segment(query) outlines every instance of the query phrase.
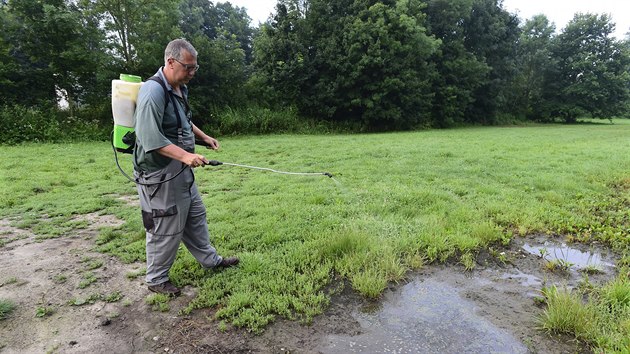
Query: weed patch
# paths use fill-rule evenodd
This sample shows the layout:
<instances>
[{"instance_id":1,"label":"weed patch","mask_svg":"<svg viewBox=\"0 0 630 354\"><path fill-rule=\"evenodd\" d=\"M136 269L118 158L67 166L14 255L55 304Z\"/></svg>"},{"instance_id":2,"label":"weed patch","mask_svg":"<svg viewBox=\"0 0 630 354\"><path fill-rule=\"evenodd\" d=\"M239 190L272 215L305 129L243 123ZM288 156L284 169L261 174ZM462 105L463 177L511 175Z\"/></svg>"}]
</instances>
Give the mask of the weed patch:
<instances>
[{"instance_id":1,"label":"weed patch","mask_svg":"<svg viewBox=\"0 0 630 354\"><path fill-rule=\"evenodd\" d=\"M67 303L73 306L81 306L91 304L93 304L103 299L103 295L96 293L94 293L83 299L79 298L72 299Z\"/></svg>"},{"instance_id":2,"label":"weed patch","mask_svg":"<svg viewBox=\"0 0 630 354\"><path fill-rule=\"evenodd\" d=\"M16 306L12 301L3 299L0 299L0 320L3 320L9 317L16 307Z\"/></svg>"},{"instance_id":3,"label":"weed patch","mask_svg":"<svg viewBox=\"0 0 630 354\"><path fill-rule=\"evenodd\" d=\"M55 312L54 308L46 306L41 306L36 309L35 317L41 318L46 317L48 317L55 313Z\"/></svg>"},{"instance_id":4,"label":"weed patch","mask_svg":"<svg viewBox=\"0 0 630 354\"><path fill-rule=\"evenodd\" d=\"M543 290L545 301L547 306L539 320L542 328L550 332L568 334L585 343L597 351L608 352L622 352L628 349L630 344L630 324L628 318L630 318L630 282L624 274L612 282L598 289L588 287L572 292L565 289L558 289L554 286ZM583 302L584 296L588 296L588 302Z\"/></svg>"},{"instance_id":5,"label":"weed patch","mask_svg":"<svg viewBox=\"0 0 630 354\"><path fill-rule=\"evenodd\" d=\"M151 294L146 299L146 303L151 306L153 311L166 312L170 311L170 307L168 303L170 299L169 295L163 294Z\"/></svg>"}]
</instances>

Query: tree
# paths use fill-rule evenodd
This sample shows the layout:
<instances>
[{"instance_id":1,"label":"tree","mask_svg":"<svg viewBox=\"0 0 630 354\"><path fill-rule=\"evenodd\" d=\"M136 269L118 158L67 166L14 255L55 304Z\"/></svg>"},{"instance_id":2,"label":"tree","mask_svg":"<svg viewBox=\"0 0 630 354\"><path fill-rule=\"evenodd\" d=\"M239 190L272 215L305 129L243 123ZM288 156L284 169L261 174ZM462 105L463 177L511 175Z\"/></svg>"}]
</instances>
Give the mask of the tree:
<instances>
[{"instance_id":1,"label":"tree","mask_svg":"<svg viewBox=\"0 0 630 354\"><path fill-rule=\"evenodd\" d=\"M473 0L430 0L426 9L428 28L430 33L440 40L440 47L431 58L436 68L437 72L432 81L432 90L435 94L432 107L433 125L439 127L445 127L463 123L466 119L465 115L475 101L474 93L485 81L491 69L484 61L479 59L465 47L465 29L464 24L469 20L472 13Z\"/></svg>"},{"instance_id":2,"label":"tree","mask_svg":"<svg viewBox=\"0 0 630 354\"><path fill-rule=\"evenodd\" d=\"M513 111L519 115L523 115L530 119L548 119L550 115L551 105L544 92L544 88L546 75L555 67L555 62L552 56L551 48L555 27L544 15L538 15L526 21L523 27L518 46L518 65L519 71L516 78L514 88Z\"/></svg>"},{"instance_id":3,"label":"tree","mask_svg":"<svg viewBox=\"0 0 630 354\"><path fill-rule=\"evenodd\" d=\"M370 129L403 129L427 124L430 120L431 93L430 88L430 77L433 71L427 60L437 47L437 42L426 34L422 4L419 0L401 1L339 0L286 1L282 0L278 3L276 15L269 25L265 26L256 48L256 64L266 83L274 88L284 98L297 103L303 114L323 119L357 122Z\"/></svg>"},{"instance_id":4,"label":"tree","mask_svg":"<svg viewBox=\"0 0 630 354\"><path fill-rule=\"evenodd\" d=\"M464 21L465 37L464 44L467 50L474 54L479 61L485 63L491 70L484 80L480 81L479 87L475 89L473 94L474 104L470 106L466 114L467 122L486 123L493 123L497 118L497 114L509 113L510 92L516 72L516 47L519 34L519 21L517 17L503 9L501 0L474 0L471 15Z\"/></svg>"},{"instance_id":5,"label":"tree","mask_svg":"<svg viewBox=\"0 0 630 354\"><path fill-rule=\"evenodd\" d=\"M17 53L16 49L17 45L16 39L19 28L15 14L10 10L8 4L2 4L0 7L0 21L3 25L3 29L0 33L0 93L3 104L14 104L20 102L25 99L33 99L37 97L47 96L47 92L42 93L37 91L39 86L34 87L32 94L25 98L23 94L28 88L28 84L20 62L21 53Z\"/></svg>"},{"instance_id":6,"label":"tree","mask_svg":"<svg viewBox=\"0 0 630 354\"><path fill-rule=\"evenodd\" d=\"M342 62L342 75L334 75L327 80L339 88L332 101L338 103L336 117L353 116L360 117L365 125L378 129L406 129L430 124L432 94L430 88L430 80L434 70L427 60L437 48L437 42L426 34L425 19L420 1L355 1L353 6L357 15L341 33L348 56L332 58Z\"/></svg>"},{"instance_id":7,"label":"tree","mask_svg":"<svg viewBox=\"0 0 630 354\"><path fill-rule=\"evenodd\" d=\"M165 46L171 40L182 35L178 27L181 16L178 10L178 2L155 0L80 0L82 7L101 20L103 28L106 29L108 48L114 59L113 65L121 72L130 73L146 77L152 75L158 66L163 65L163 54Z\"/></svg>"},{"instance_id":8,"label":"tree","mask_svg":"<svg viewBox=\"0 0 630 354\"><path fill-rule=\"evenodd\" d=\"M615 26L608 15L584 14L578 12L561 33L554 41L553 54L557 64L554 70L549 75L546 86L547 94L552 98L555 108L554 113L564 118L566 122L575 122L578 116L583 113L587 113L594 117L608 118L624 112L629 95L629 87L630 77L628 73L630 58L622 42L618 41L611 37Z\"/></svg>"},{"instance_id":9,"label":"tree","mask_svg":"<svg viewBox=\"0 0 630 354\"><path fill-rule=\"evenodd\" d=\"M62 0L45 0L41 1L9 1L3 8L3 17L7 18L5 33L11 34L2 40L4 49L2 55L10 57L7 64L9 85L17 92L16 102L27 105L32 105L38 102L56 102L57 96L60 92L73 108L76 103L81 102L87 97L94 77L93 72L99 65L98 55L100 51L97 26L85 17L77 6Z\"/></svg>"},{"instance_id":10,"label":"tree","mask_svg":"<svg viewBox=\"0 0 630 354\"><path fill-rule=\"evenodd\" d=\"M183 0L180 6L182 14L182 19L180 27L185 35L197 35L201 32L207 37L211 39L232 39L236 41L245 54L246 64L250 63L252 59L254 29L250 27L251 19L248 15L245 8L241 7L235 6L228 2L221 2L214 5L211 1L205 0Z\"/></svg>"},{"instance_id":11,"label":"tree","mask_svg":"<svg viewBox=\"0 0 630 354\"><path fill-rule=\"evenodd\" d=\"M279 0L276 6L276 13L268 23L262 25L259 33L254 42L254 79L258 84L270 88L264 92L271 101L286 106L299 103L302 99L302 90L305 86L306 80L312 75L309 61L309 50L314 53L318 50L313 43L309 43L310 39L303 38L309 32L306 28L305 9L293 0Z\"/></svg>"},{"instance_id":12,"label":"tree","mask_svg":"<svg viewBox=\"0 0 630 354\"><path fill-rule=\"evenodd\" d=\"M221 4L215 5L206 0L184 0L180 6L182 17L181 27L185 36L189 38L199 53L200 70L196 73L194 85L191 85L191 103L197 117L195 121L200 125L208 123L207 119L216 107L244 105L246 98L245 85L247 78L247 50L251 51L252 31L249 25L250 19L243 8L234 7L230 4Z\"/></svg>"}]
</instances>

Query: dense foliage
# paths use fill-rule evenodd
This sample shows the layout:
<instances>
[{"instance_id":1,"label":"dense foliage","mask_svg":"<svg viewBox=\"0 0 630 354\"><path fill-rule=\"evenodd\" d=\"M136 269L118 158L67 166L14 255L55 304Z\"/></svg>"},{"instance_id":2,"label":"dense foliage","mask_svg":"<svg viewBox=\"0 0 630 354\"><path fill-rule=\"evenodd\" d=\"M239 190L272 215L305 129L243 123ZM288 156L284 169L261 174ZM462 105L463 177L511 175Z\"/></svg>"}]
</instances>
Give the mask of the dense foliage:
<instances>
[{"instance_id":1,"label":"dense foliage","mask_svg":"<svg viewBox=\"0 0 630 354\"><path fill-rule=\"evenodd\" d=\"M524 21L504 9L501 0L278 0L275 14L257 28L253 28L245 8L203 0L160 1L156 0L5 0L0 3L0 95L3 120L17 110L53 112L60 99L68 103L67 116L98 123L103 129L112 123L109 99L110 83L120 73L132 73L147 78L162 64L164 47L171 38L187 37L198 48L200 69L191 85L191 102L198 125L210 127L222 126L222 133L254 133L258 130L239 131L236 127L248 126L245 121L234 124L235 112L267 111L292 112L296 117L288 120L283 112L281 125L283 131L299 131L305 126L341 127L362 130L393 130L473 124L494 124L517 120L549 121L557 118L571 122L584 115L599 118L628 115L630 80L630 39L619 40L612 37L615 26L608 15L578 13L559 33L543 14ZM13 125L27 127L29 113ZM23 140L40 139L22 131Z\"/></svg>"}]
</instances>

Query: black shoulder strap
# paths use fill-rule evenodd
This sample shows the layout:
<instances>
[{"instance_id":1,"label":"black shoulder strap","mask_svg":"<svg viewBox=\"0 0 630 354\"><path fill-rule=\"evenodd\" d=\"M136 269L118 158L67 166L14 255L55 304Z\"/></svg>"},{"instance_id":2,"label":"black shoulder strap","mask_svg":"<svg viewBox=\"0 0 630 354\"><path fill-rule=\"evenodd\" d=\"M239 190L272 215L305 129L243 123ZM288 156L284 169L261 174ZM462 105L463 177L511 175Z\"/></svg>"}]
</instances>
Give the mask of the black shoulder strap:
<instances>
[{"instance_id":1,"label":"black shoulder strap","mask_svg":"<svg viewBox=\"0 0 630 354\"><path fill-rule=\"evenodd\" d=\"M168 104L172 99L171 94L167 88L164 82L160 77L156 75L148 78L147 80L158 82L162 87L164 91L165 95L165 105L164 110L166 111ZM177 122L178 141L182 144L183 138L183 134L182 123L178 108L177 108L173 102L173 108L176 116Z\"/></svg>"},{"instance_id":2,"label":"black shoulder strap","mask_svg":"<svg viewBox=\"0 0 630 354\"><path fill-rule=\"evenodd\" d=\"M160 84L162 87L165 94L165 110L170 101L170 97L168 89L167 89L165 84L162 79L158 76L151 76L153 77L149 77L148 80L154 81Z\"/></svg>"}]
</instances>

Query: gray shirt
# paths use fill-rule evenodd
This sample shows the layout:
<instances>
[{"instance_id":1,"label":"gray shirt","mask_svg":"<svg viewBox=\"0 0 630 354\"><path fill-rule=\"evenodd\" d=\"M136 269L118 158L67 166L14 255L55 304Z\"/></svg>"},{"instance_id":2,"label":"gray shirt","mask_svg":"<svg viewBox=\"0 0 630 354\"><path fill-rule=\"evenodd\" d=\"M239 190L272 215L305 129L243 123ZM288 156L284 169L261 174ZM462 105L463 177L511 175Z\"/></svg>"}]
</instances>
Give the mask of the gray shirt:
<instances>
[{"instance_id":1,"label":"gray shirt","mask_svg":"<svg viewBox=\"0 0 630 354\"><path fill-rule=\"evenodd\" d=\"M134 150L134 167L136 171L151 172L164 168L170 163L171 159L160 154L157 150L168 145L173 144L185 148L178 143L177 128L177 119L174 109L178 109L180 115L184 141L188 139L194 139L190 117L190 111L186 106L184 99L188 96L188 91L185 85L180 86L183 98L172 91L172 87L164 77L161 67L156 74L162 79L173 99L166 107L166 98L163 88L159 83L149 80L143 83L139 91L134 117L135 123L136 144Z\"/></svg>"}]
</instances>

